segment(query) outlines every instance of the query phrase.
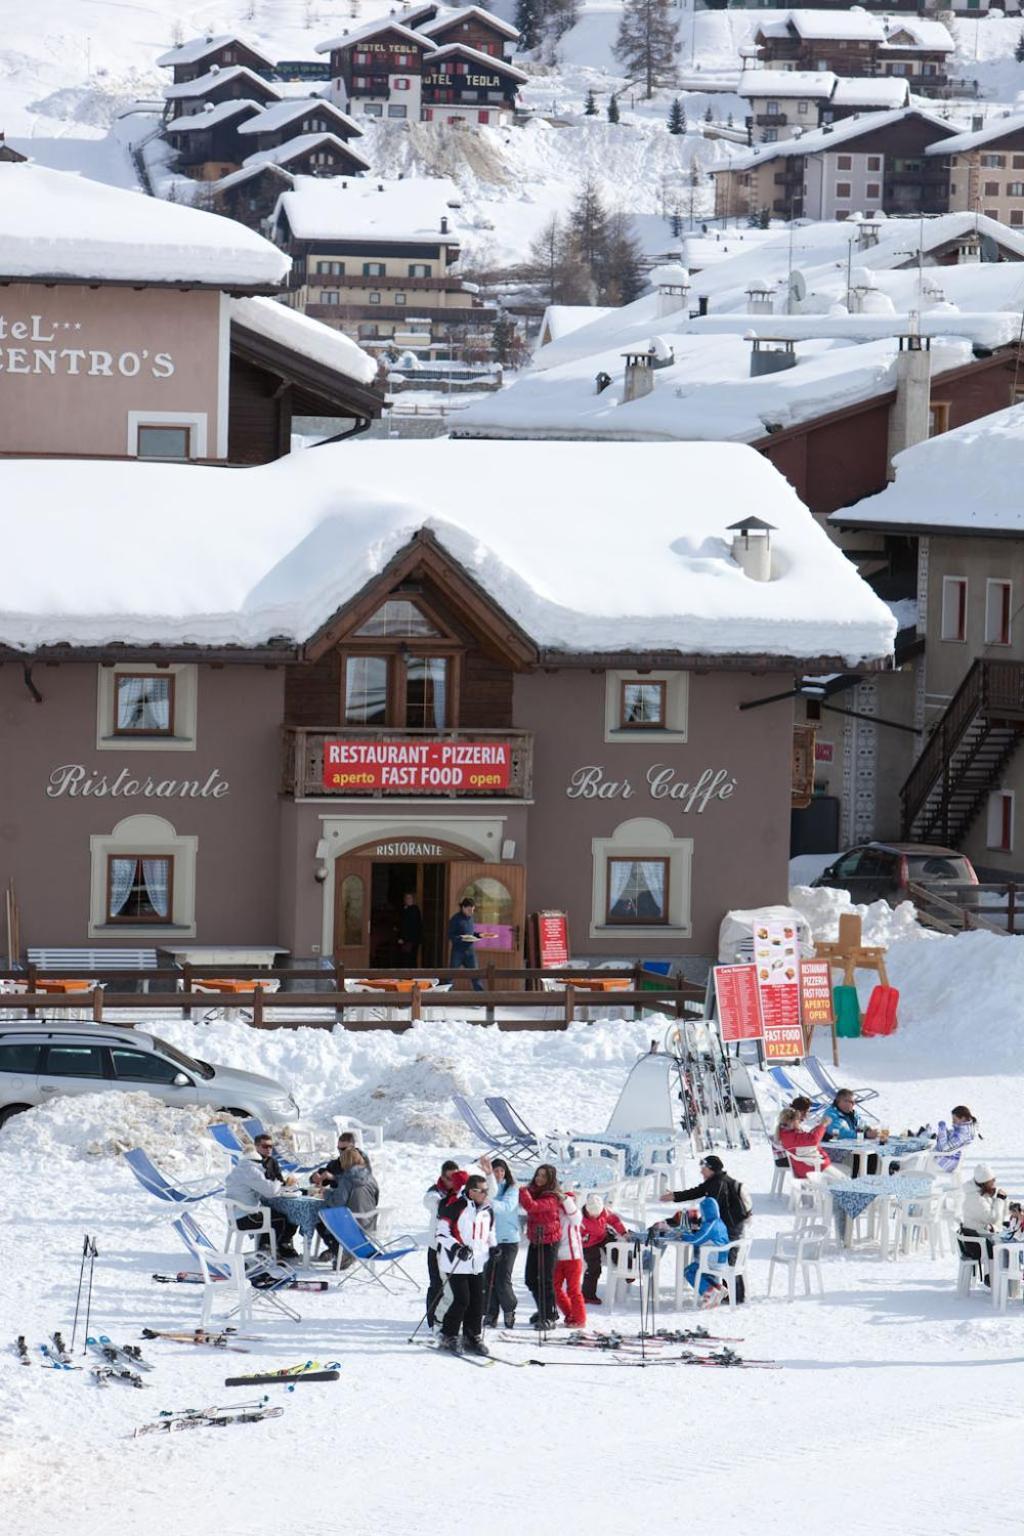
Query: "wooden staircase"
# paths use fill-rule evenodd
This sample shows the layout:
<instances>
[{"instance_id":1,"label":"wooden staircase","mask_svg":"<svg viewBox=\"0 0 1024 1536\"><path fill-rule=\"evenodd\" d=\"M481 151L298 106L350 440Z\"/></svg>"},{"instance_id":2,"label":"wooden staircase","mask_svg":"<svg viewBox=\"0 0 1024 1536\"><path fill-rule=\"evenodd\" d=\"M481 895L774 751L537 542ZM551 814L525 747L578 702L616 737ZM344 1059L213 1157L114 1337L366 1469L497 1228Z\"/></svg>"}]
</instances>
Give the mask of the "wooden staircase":
<instances>
[{"instance_id":1,"label":"wooden staircase","mask_svg":"<svg viewBox=\"0 0 1024 1536\"><path fill-rule=\"evenodd\" d=\"M1003 771L1024 737L1024 662L980 658L975 660L937 725L901 789L903 837L916 842L939 842L956 848L987 801L988 793L999 787Z\"/></svg>"}]
</instances>

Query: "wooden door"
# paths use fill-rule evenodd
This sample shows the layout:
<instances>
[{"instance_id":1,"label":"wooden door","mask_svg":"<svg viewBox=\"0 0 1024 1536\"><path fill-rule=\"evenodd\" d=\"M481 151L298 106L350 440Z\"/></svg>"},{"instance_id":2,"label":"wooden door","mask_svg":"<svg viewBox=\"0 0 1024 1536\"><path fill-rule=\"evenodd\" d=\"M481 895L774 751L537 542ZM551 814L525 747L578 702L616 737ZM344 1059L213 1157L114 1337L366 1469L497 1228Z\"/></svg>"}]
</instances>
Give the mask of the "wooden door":
<instances>
[{"instance_id":1,"label":"wooden door","mask_svg":"<svg viewBox=\"0 0 1024 1536\"><path fill-rule=\"evenodd\" d=\"M448 905L449 915L457 911L459 902L468 895L476 902L475 922L477 930L497 935L477 943L478 966L482 969L491 964L500 969L514 969L523 967L523 945L525 929L525 867L520 865L505 863L495 864L467 861L454 861L449 864Z\"/></svg>"},{"instance_id":2,"label":"wooden door","mask_svg":"<svg viewBox=\"0 0 1024 1536\"><path fill-rule=\"evenodd\" d=\"M334 948L334 962L347 970L365 969L369 967L372 862L367 858L338 858L335 863Z\"/></svg>"}]
</instances>

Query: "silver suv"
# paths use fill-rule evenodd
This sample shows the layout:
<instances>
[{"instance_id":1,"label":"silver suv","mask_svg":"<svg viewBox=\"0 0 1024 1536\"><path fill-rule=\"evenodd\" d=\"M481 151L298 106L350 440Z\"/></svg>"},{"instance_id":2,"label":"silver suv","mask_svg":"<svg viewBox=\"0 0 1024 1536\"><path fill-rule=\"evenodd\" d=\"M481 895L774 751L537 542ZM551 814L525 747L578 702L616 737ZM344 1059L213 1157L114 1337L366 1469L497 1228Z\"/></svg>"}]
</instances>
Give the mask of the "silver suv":
<instances>
[{"instance_id":1,"label":"silver suv","mask_svg":"<svg viewBox=\"0 0 1024 1536\"><path fill-rule=\"evenodd\" d=\"M196 1059L156 1036L127 1027L36 1021L0 1023L0 1127L13 1115L60 1095L106 1091L149 1092L169 1106L198 1105L278 1124L299 1119L299 1108L289 1091L273 1079Z\"/></svg>"}]
</instances>

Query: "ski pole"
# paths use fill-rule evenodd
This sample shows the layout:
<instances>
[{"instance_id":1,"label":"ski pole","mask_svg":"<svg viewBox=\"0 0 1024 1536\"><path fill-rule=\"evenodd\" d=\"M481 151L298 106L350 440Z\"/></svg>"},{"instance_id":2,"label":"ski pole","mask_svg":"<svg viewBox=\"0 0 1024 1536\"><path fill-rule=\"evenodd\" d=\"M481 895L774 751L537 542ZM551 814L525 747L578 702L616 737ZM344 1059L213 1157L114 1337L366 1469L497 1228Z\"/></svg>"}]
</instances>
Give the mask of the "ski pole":
<instances>
[{"instance_id":1,"label":"ski pole","mask_svg":"<svg viewBox=\"0 0 1024 1536\"><path fill-rule=\"evenodd\" d=\"M640 1338L641 1342L641 1361L645 1361L645 1345L643 1321L644 1313L643 1266L643 1254L640 1239L634 1239L633 1245L634 1259L636 1265L641 1316Z\"/></svg>"},{"instance_id":2,"label":"ski pole","mask_svg":"<svg viewBox=\"0 0 1024 1536\"><path fill-rule=\"evenodd\" d=\"M425 1312L413 1333L414 1334L409 1337L408 1342L414 1342L419 1332L427 1320L429 1314Z\"/></svg>"},{"instance_id":3,"label":"ski pole","mask_svg":"<svg viewBox=\"0 0 1024 1536\"><path fill-rule=\"evenodd\" d=\"M93 1287L94 1269L95 1260L98 1254L94 1237L87 1239L89 1258L89 1275L86 1304L85 1327L85 1337L86 1341L83 1345L83 1354L87 1353L91 1311L91 1300Z\"/></svg>"},{"instance_id":4,"label":"ski pole","mask_svg":"<svg viewBox=\"0 0 1024 1536\"><path fill-rule=\"evenodd\" d=\"M80 1271L76 1299L70 1351L73 1355L75 1344L78 1318L85 1268L85 1264L89 1248L89 1237L84 1235L80 1266Z\"/></svg>"}]
</instances>

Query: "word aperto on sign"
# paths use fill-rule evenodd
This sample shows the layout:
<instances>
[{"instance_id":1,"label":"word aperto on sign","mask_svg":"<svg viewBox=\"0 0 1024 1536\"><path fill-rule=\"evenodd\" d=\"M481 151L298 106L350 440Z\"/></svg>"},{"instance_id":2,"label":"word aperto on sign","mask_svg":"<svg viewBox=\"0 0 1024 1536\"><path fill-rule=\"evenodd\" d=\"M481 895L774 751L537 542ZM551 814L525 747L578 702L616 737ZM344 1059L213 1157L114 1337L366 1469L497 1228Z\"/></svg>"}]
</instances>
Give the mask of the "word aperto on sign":
<instances>
[{"instance_id":1,"label":"word aperto on sign","mask_svg":"<svg viewBox=\"0 0 1024 1536\"><path fill-rule=\"evenodd\" d=\"M230 782L221 777L218 769L213 769L205 779L155 779L151 777L133 777L130 769L123 769L113 778L105 774L90 773L83 764L65 764L54 769L50 774L45 793L49 798L73 797L148 798L173 799L221 799L229 793Z\"/></svg>"},{"instance_id":2,"label":"word aperto on sign","mask_svg":"<svg viewBox=\"0 0 1024 1536\"><path fill-rule=\"evenodd\" d=\"M694 782L678 779L673 769L659 763L647 769L645 777L647 792L655 800L668 799L678 802L683 812L703 813L710 801L728 801L737 786L737 780L725 769L705 768ZM564 793L571 799L631 799L638 793L629 778L614 780L605 778L601 765L585 765L574 770Z\"/></svg>"},{"instance_id":3,"label":"word aperto on sign","mask_svg":"<svg viewBox=\"0 0 1024 1536\"><path fill-rule=\"evenodd\" d=\"M71 344L78 339L81 322L48 320L38 314L32 314L27 319L11 320L0 311L0 372L12 375L55 375L133 378L142 375L158 380L169 378L175 373L173 357L168 352L126 351L116 354L107 350L86 348Z\"/></svg>"}]
</instances>

